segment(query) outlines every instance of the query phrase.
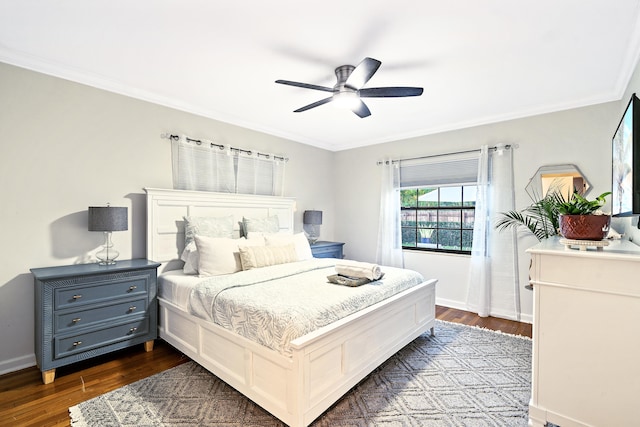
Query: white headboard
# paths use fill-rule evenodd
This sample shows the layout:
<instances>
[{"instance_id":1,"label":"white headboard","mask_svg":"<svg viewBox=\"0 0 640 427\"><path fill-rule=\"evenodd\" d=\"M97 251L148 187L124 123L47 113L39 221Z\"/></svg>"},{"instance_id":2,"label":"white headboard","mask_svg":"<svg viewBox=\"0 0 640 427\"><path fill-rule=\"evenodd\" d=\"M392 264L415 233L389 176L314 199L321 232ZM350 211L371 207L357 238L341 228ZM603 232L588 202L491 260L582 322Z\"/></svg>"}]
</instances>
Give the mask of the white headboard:
<instances>
[{"instance_id":1,"label":"white headboard","mask_svg":"<svg viewBox=\"0 0 640 427\"><path fill-rule=\"evenodd\" d=\"M180 256L184 248L184 216L205 216L220 217L233 215L236 221L236 237L240 236L240 223L243 217L260 218L278 215L281 233L293 233L294 222L293 217L296 206L295 199L281 197L179 190L145 188L147 195L147 258L162 264L158 272L183 268L183 264L180 260Z\"/></svg>"}]
</instances>

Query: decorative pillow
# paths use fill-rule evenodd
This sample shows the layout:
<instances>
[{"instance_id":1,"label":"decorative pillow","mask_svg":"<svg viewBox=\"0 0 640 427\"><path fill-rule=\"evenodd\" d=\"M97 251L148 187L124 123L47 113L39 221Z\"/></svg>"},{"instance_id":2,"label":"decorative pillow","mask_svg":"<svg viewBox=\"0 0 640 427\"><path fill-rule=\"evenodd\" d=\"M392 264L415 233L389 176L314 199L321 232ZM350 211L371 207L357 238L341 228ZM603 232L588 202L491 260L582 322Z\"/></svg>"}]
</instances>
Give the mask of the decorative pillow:
<instances>
[{"instance_id":1,"label":"decorative pillow","mask_svg":"<svg viewBox=\"0 0 640 427\"><path fill-rule=\"evenodd\" d=\"M243 270L247 270L297 261L297 255L293 244L289 244L282 246L240 246L239 249L241 262Z\"/></svg>"},{"instance_id":2,"label":"decorative pillow","mask_svg":"<svg viewBox=\"0 0 640 427\"><path fill-rule=\"evenodd\" d=\"M210 237L233 238L233 216L221 217L210 217L184 216L185 226L185 247L181 255L181 260L185 262L183 269L184 274L198 274L198 253L194 238L196 234Z\"/></svg>"},{"instance_id":3,"label":"decorative pillow","mask_svg":"<svg viewBox=\"0 0 640 427\"><path fill-rule=\"evenodd\" d=\"M276 233L280 231L279 221L277 216L268 216L270 217L256 219L243 217L243 235L246 236L251 232Z\"/></svg>"},{"instance_id":4,"label":"decorative pillow","mask_svg":"<svg viewBox=\"0 0 640 427\"><path fill-rule=\"evenodd\" d=\"M279 246L293 243L292 244L294 245L298 260L306 260L313 259L313 255L308 240L303 232L295 234L264 234L265 242L267 246Z\"/></svg>"},{"instance_id":5,"label":"decorative pillow","mask_svg":"<svg viewBox=\"0 0 640 427\"><path fill-rule=\"evenodd\" d=\"M195 240L199 255L198 270L200 276L212 276L235 273L242 270L242 265L240 260L239 245L247 246L258 245L263 245L258 241L251 242L243 238L238 239L222 238L218 238L196 235Z\"/></svg>"},{"instance_id":6,"label":"decorative pillow","mask_svg":"<svg viewBox=\"0 0 640 427\"><path fill-rule=\"evenodd\" d=\"M232 216L220 217L210 217L188 216L184 216L185 224L185 249L193 240L195 235L199 235L211 237L233 238L234 217Z\"/></svg>"}]
</instances>

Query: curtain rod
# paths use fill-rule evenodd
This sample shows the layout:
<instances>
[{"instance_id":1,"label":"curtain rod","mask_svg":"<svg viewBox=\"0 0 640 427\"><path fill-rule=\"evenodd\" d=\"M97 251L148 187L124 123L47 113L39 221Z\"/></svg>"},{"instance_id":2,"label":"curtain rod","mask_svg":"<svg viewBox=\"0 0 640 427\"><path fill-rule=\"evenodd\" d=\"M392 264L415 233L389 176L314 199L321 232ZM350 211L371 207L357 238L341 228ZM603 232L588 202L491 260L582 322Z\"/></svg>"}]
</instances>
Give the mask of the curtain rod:
<instances>
[{"instance_id":1,"label":"curtain rod","mask_svg":"<svg viewBox=\"0 0 640 427\"><path fill-rule=\"evenodd\" d=\"M454 152L445 153L430 155L408 158L391 160L391 163L397 163L403 161L415 160L433 158L451 155L478 152L482 149L473 149L471 150L465 150ZM520 146L517 144L506 144L488 147L489 150L508 149L514 148L515 149ZM389 161L377 161L376 163L377 165L388 164Z\"/></svg>"},{"instance_id":2,"label":"curtain rod","mask_svg":"<svg viewBox=\"0 0 640 427\"><path fill-rule=\"evenodd\" d=\"M272 154L266 154L255 151L258 158L262 156L268 159L272 157L276 160L280 160L285 162L289 162L289 158L281 156L277 156ZM161 134L161 138L168 139L172 141L177 141L181 138L179 135L169 134L165 134ZM252 155L254 151L233 147L230 146L229 149L240 153L244 153L248 155ZM186 141L195 143L200 146L204 141L197 139L195 139L185 136ZM210 147L218 147L221 151L226 147L222 144L217 144L210 141Z\"/></svg>"}]
</instances>

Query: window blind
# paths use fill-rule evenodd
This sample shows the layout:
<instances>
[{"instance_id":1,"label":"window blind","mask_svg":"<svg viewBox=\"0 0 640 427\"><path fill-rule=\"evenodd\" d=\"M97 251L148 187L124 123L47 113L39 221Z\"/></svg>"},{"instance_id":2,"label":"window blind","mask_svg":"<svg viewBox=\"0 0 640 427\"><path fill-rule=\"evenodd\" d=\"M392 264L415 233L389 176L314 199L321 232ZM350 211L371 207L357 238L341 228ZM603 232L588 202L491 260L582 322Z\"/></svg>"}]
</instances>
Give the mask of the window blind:
<instances>
[{"instance_id":1,"label":"window blind","mask_svg":"<svg viewBox=\"0 0 640 427\"><path fill-rule=\"evenodd\" d=\"M418 159L404 160L400 161L400 188L434 186L476 183L478 172L479 153L473 153L469 153L445 155Z\"/></svg>"}]
</instances>

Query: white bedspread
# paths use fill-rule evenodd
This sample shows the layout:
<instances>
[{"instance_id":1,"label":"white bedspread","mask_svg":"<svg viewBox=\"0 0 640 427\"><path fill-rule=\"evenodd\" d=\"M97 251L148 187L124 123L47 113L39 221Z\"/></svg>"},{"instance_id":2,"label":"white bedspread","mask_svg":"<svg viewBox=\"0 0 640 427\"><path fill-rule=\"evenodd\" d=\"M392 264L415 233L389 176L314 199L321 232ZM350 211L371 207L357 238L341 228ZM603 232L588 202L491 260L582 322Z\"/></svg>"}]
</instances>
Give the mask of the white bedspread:
<instances>
[{"instance_id":1,"label":"white bedspread","mask_svg":"<svg viewBox=\"0 0 640 427\"><path fill-rule=\"evenodd\" d=\"M193 315L213 322L253 341L286 355L291 355L289 343L299 337L423 282L423 276L413 271L383 266L384 279L356 287L350 287L328 283L327 276L335 273L335 259L314 259L239 272L231 275L212 277L199 283L192 289L189 300L189 310Z\"/></svg>"},{"instance_id":2,"label":"white bedspread","mask_svg":"<svg viewBox=\"0 0 640 427\"><path fill-rule=\"evenodd\" d=\"M158 276L158 297L170 302L185 311L189 312L189 299L191 291L196 285L206 279L196 275L184 274L182 269L164 272Z\"/></svg>"}]
</instances>

